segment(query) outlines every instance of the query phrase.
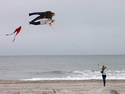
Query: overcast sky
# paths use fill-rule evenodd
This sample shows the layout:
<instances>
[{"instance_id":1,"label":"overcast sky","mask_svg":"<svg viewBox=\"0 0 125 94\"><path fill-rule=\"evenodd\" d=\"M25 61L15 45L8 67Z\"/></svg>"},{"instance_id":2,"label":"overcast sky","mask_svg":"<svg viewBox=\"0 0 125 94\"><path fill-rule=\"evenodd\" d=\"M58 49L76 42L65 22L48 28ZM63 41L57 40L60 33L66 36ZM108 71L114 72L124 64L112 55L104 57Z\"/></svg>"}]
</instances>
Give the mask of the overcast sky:
<instances>
[{"instance_id":1,"label":"overcast sky","mask_svg":"<svg viewBox=\"0 0 125 94\"><path fill-rule=\"evenodd\" d=\"M112 54L114 55L125 54L125 0L0 0L0 51L0 55L52 55L52 54L56 55L58 54L63 55L67 54L74 55L101 55ZM29 25L28 22L37 16L28 17L28 13L33 12L39 12L46 11L48 10L52 11L56 13L56 17L52 18L56 20L56 22L51 28L47 25L41 25L37 26ZM21 25L22 25L22 30L18 36L17 37L15 43L12 42L13 37L9 37L5 36L5 34L13 32L15 28L16 28Z\"/></svg>"}]
</instances>

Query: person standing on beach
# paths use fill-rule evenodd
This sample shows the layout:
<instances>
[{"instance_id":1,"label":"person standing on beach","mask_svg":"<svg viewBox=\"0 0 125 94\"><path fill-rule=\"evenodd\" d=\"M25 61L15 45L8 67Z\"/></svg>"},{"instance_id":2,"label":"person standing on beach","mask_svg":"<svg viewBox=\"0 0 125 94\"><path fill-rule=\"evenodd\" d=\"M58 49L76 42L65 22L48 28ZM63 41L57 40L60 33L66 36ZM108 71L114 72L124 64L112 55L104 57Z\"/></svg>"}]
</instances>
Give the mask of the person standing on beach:
<instances>
[{"instance_id":1,"label":"person standing on beach","mask_svg":"<svg viewBox=\"0 0 125 94\"><path fill-rule=\"evenodd\" d=\"M106 65L103 65L101 70L102 76L104 87L106 86L106 79L107 67Z\"/></svg>"}]
</instances>

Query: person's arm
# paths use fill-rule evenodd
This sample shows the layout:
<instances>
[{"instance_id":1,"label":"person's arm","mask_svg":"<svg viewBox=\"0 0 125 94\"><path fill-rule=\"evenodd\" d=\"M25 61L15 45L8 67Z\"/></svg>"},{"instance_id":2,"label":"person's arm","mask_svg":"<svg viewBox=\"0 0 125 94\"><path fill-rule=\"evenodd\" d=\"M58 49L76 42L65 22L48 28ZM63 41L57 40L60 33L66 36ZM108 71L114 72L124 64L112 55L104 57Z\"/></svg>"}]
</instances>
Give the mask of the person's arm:
<instances>
[{"instance_id":1,"label":"person's arm","mask_svg":"<svg viewBox=\"0 0 125 94\"><path fill-rule=\"evenodd\" d=\"M105 72L107 73L108 72L108 68L106 68Z\"/></svg>"},{"instance_id":2,"label":"person's arm","mask_svg":"<svg viewBox=\"0 0 125 94\"><path fill-rule=\"evenodd\" d=\"M102 75L106 75L108 71L107 67L103 72Z\"/></svg>"}]
</instances>

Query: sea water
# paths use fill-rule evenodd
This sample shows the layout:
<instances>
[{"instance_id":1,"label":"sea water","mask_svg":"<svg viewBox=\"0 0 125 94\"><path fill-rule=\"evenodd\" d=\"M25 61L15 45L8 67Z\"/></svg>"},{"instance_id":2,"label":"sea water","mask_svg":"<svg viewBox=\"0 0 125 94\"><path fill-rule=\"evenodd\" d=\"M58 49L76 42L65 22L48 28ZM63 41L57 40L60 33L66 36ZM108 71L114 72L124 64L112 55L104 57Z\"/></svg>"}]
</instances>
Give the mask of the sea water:
<instances>
[{"instance_id":1,"label":"sea water","mask_svg":"<svg viewBox=\"0 0 125 94\"><path fill-rule=\"evenodd\" d=\"M72 55L58 56L52 55L54 56L0 56L0 80L80 80L97 79L101 79L101 73L100 73L102 65L107 65L108 70L107 73L107 79L125 79L125 56L119 55L112 55L114 56L108 55L102 55L98 56L94 55L93 56L89 55L88 56L82 55Z\"/></svg>"}]
</instances>

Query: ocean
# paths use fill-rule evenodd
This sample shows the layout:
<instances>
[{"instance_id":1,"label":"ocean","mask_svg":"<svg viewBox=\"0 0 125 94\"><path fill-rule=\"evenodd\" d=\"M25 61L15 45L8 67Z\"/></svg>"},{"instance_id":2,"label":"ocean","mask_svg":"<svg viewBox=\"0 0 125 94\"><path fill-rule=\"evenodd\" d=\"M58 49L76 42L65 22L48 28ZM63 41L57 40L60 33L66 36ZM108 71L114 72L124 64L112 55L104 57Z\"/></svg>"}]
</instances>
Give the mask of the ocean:
<instances>
[{"instance_id":1,"label":"ocean","mask_svg":"<svg viewBox=\"0 0 125 94\"><path fill-rule=\"evenodd\" d=\"M98 79L102 79L101 73L100 73L102 64L103 65L107 65L108 69L107 75L107 79L125 79L125 56L123 55L98 55L100 56L92 55L68 55L60 56L62 55L57 56L55 55L49 56L45 55L47 56L0 56L0 80L79 80Z\"/></svg>"}]
</instances>

